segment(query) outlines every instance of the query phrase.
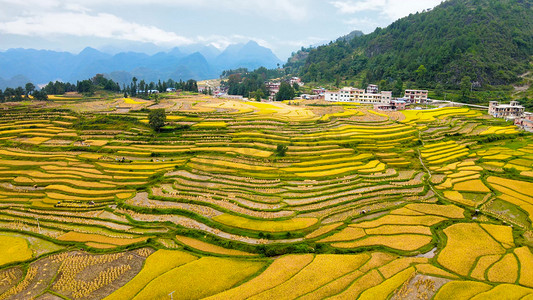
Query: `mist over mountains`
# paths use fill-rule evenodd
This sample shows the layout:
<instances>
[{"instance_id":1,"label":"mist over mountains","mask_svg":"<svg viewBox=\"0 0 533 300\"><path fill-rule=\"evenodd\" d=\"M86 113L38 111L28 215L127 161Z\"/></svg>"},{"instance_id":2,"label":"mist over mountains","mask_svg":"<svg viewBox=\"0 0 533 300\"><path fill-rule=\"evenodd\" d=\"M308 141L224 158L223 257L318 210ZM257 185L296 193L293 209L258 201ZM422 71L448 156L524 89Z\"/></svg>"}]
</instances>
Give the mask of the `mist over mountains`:
<instances>
[{"instance_id":1,"label":"mist over mountains","mask_svg":"<svg viewBox=\"0 0 533 300\"><path fill-rule=\"evenodd\" d=\"M261 46L252 40L247 43L230 45L223 52L213 46L197 45L192 45L150 55L142 52L122 52L115 54L111 54L88 47L76 55L68 52L61 52L46 50L24 49L10 49L4 52L0 52L0 88L22 86L29 81L37 85L57 80L65 82L74 82L92 77L99 72L105 74L109 78L120 83L130 83L133 76L148 81L166 80L170 78L177 80L186 80L191 79L200 80L218 78L222 71L241 67L253 69L263 66L269 68L274 68L283 62L269 49Z\"/></svg>"}]
</instances>

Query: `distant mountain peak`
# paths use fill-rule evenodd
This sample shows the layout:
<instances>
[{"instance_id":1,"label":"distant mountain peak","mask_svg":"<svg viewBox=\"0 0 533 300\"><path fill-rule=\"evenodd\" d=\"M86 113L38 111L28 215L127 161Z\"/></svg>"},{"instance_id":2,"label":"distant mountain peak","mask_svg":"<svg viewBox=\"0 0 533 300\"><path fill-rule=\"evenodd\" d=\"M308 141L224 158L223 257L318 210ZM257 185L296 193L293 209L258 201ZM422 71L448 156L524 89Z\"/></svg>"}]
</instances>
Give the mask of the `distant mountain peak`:
<instances>
[{"instance_id":1,"label":"distant mountain peak","mask_svg":"<svg viewBox=\"0 0 533 300\"><path fill-rule=\"evenodd\" d=\"M138 47L132 47L124 49L135 49L135 53L130 50L117 52L113 55L103 50L98 50L92 47L87 47L77 54L46 50L24 49L11 49L0 53L0 77L4 78L3 83L8 82L7 78L12 78L19 74L27 77L27 82L32 82L37 85L61 78L65 81L72 82L89 78L98 73L106 74L121 84L129 84L132 76L149 81L165 80L171 78L175 80L184 79L182 80L193 79L200 80L217 78L224 70L241 67L251 69L255 69L261 66L272 68L281 62L270 49L260 46L255 40L244 43L231 45L222 52L212 45L195 44L177 47L170 49L164 49L148 54ZM152 46L149 44L138 44L142 46ZM126 43L117 48L123 48Z\"/></svg>"}]
</instances>

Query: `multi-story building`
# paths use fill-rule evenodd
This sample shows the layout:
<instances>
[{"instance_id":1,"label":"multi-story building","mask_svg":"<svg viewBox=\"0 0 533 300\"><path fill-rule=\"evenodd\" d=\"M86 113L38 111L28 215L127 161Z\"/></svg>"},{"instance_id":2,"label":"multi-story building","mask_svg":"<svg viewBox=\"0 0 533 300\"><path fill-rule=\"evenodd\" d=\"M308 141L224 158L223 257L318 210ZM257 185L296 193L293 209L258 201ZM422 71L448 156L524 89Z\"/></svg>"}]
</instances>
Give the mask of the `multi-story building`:
<instances>
[{"instance_id":1,"label":"multi-story building","mask_svg":"<svg viewBox=\"0 0 533 300\"><path fill-rule=\"evenodd\" d=\"M375 85L371 84L367 86L366 93L371 94L378 94L379 92L379 90L378 85Z\"/></svg>"},{"instance_id":2,"label":"multi-story building","mask_svg":"<svg viewBox=\"0 0 533 300\"><path fill-rule=\"evenodd\" d=\"M489 114L497 118L512 119L523 118L525 111L525 107L521 106L518 101L511 101L510 104L500 104L496 101L489 101Z\"/></svg>"},{"instance_id":3,"label":"multi-story building","mask_svg":"<svg viewBox=\"0 0 533 300\"><path fill-rule=\"evenodd\" d=\"M326 91L325 96L326 101L352 102L367 103L375 104L384 102L389 104L392 99L392 92L385 91L380 93L369 93L364 90L350 87L345 87L338 91Z\"/></svg>"},{"instance_id":4,"label":"multi-story building","mask_svg":"<svg viewBox=\"0 0 533 300\"><path fill-rule=\"evenodd\" d=\"M404 98L407 102L412 103L423 103L427 101L428 97L428 91L426 90L406 90L405 93Z\"/></svg>"},{"instance_id":5,"label":"multi-story building","mask_svg":"<svg viewBox=\"0 0 533 300\"><path fill-rule=\"evenodd\" d=\"M281 84L282 83L276 82L269 82L265 84L267 89L268 90L271 97L276 95L279 91Z\"/></svg>"},{"instance_id":6,"label":"multi-story building","mask_svg":"<svg viewBox=\"0 0 533 300\"><path fill-rule=\"evenodd\" d=\"M523 118L519 118L515 119L515 125L519 126L523 129L530 132L533 132L533 114L526 114Z\"/></svg>"}]
</instances>

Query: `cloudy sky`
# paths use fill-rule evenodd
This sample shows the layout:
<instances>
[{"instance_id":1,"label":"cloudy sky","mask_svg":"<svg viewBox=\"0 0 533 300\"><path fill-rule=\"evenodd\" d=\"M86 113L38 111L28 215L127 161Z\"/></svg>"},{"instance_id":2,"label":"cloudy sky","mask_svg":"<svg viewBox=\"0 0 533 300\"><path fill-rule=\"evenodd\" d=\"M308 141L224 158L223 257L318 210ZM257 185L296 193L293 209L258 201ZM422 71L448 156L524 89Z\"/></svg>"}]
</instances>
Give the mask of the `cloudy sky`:
<instances>
[{"instance_id":1,"label":"cloudy sky","mask_svg":"<svg viewBox=\"0 0 533 300\"><path fill-rule=\"evenodd\" d=\"M376 27L385 27L397 19L438 5L442 0L149 0L0 0L0 50L11 48L31 48L67 51L77 53L87 46L103 49L114 49L128 47L133 51L146 50L137 42L154 44L164 49L199 43L212 45L218 48L225 48L228 44L255 40L260 44L270 48L283 60L300 47L329 41L355 30L371 33Z\"/></svg>"}]
</instances>

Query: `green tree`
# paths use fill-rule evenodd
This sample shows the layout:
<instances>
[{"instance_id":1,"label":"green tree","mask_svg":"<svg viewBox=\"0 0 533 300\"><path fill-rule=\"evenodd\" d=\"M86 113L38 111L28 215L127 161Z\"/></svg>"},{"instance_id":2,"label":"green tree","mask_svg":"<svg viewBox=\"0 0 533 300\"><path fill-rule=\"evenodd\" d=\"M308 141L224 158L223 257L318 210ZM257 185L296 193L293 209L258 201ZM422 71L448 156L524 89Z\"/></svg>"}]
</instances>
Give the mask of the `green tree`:
<instances>
[{"instance_id":1,"label":"green tree","mask_svg":"<svg viewBox=\"0 0 533 300\"><path fill-rule=\"evenodd\" d=\"M403 89L403 82L401 79L397 79L392 90L393 94L393 96L398 97L402 97L403 95L404 90Z\"/></svg>"},{"instance_id":2,"label":"green tree","mask_svg":"<svg viewBox=\"0 0 533 300\"><path fill-rule=\"evenodd\" d=\"M43 90L39 91L34 91L33 94L34 99L40 101L44 101L48 100L48 97L45 91Z\"/></svg>"},{"instance_id":3,"label":"green tree","mask_svg":"<svg viewBox=\"0 0 533 300\"><path fill-rule=\"evenodd\" d=\"M15 89L14 100L15 101L21 101L24 99L22 98L25 93L24 89L22 87L18 87Z\"/></svg>"},{"instance_id":4,"label":"green tree","mask_svg":"<svg viewBox=\"0 0 533 300\"><path fill-rule=\"evenodd\" d=\"M444 95L444 88L442 84L440 83L438 83L435 88L435 94L436 96L441 97Z\"/></svg>"},{"instance_id":5,"label":"green tree","mask_svg":"<svg viewBox=\"0 0 533 300\"><path fill-rule=\"evenodd\" d=\"M288 149L288 146L286 145L279 144L278 146L277 144L276 152L277 156L282 157L284 157L285 156Z\"/></svg>"},{"instance_id":6,"label":"green tree","mask_svg":"<svg viewBox=\"0 0 533 300\"><path fill-rule=\"evenodd\" d=\"M294 89L290 86L290 84L286 82L282 82L280 86L279 92L276 95L276 101L291 100L294 98L295 93Z\"/></svg>"},{"instance_id":7,"label":"green tree","mask_svg":"<svg viewBox=\"0 0 533 300\"><path fill-rule=\"evenodd\" d=\"M471 89L471 78L468 76L464 76L461 80L460 84L460 88L462 95L462 99L465 100L469 98Z\"/></svg>"},{"instance_id":8,"label":"green tree","mask_svg":"<svg viewBox=\"0 0 533 300\"><path fill-rule=\"evenodd\" d=\"M422 85L425 84L426 80L427 69L426 68L424 65L420 65L416 71L415 70L416 76L416 81L418 85Z\"/></svg>"},{"instance_id":9,"label":"green tree","mask_svg":"<svg viewBox=\"0 0 533 300\"><path fill-rule=\"evenodd\" d=\"M166 119L166 114L165 109L161 108L162 109L157 109L151 110L148 116L149 122L150 127L155 131L159 132L162 126L163 127L164 126Z\"/></svg>"},{"instance_id":10,"label":"green tree","mask_svg":"<svg viewBox=\"0 0 533 300\"><path fill-rule=\"evenodd\" d=\"M265 95L262 89L259 89L255 91L254 96L255 100L259 102L265 97Z\"/></svg>"},{"instance_id":11,"label":"green tree","mask_svg":"<svg viewBox=\"0 0 533 300\"><path fill-rule=\"evenodd\" d=\"M135 97L137 94L137 80L139 80L135 77L133 77L132 80L133 81L131 93L132 97Z\"/></svg>"},{"instance_id":12,"label":"green tree","mask_svg":"<svg viewBox=\"0 0 533 300\"><path fill-rule=\"evenodd\" d=\"M296 81L293 85L293 89L297 92L299 92L300 88L300 86Z\"/></svg>"},{"instance_id":13,"label":"green tree","mask_svg":"<svg viewBox=\"0 0 533 300\"><path fill-rule=\"evenodd\" d=\"M35 85L32 83L28 83L25 85L26 97L27 99L31 93L32 94L35 89Z\"/></svg>"}]
</instances>

